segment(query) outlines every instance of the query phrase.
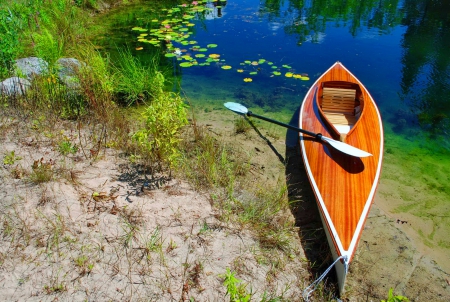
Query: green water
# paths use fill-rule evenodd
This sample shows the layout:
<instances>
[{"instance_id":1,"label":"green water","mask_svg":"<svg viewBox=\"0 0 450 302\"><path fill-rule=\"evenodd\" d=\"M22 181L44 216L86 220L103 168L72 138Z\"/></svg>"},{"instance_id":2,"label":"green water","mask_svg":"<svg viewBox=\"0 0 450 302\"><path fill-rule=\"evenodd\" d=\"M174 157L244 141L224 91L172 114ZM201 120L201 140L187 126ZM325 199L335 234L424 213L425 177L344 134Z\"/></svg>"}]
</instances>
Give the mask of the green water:
<instances>
[{"instance_id":1,"label":"green water","mask_svg":"<svg viewBox=\"0 0 450 302\"><path fill-rule=\"evenodd\" d=\"M450 36L450 2L445 0L325 1L238 0L195 3L182 1L144 3L111 12L100 21L108 29L99 43L108 51L114 53L116 47L129 47L143 62L152 53L159 52L168 76L172 78L175 90L181 89L195 108L217 114L226 101L240 102L256 112L287 122L295 123L297 111L310 85L336 61L340 61L364 83L376 101L382 114L385 132L385 155L382 180L397 186L396 198L401 201L389 210L394 214L406 213L430 223L432 227L427 229L415 228L426 244L433 247L450 248L450 238L445 237L450 229ZM184 40L193 42L185 45L180 41L172 41L170 46L156 46L138 40L139 33L131 28L138 26L150 30L164 27L163 21L177 18L177 13L166 10L171 8L188 9L196 6L208 7L180 25L191 35ZM167 52L173 53L177 48L190 58L165 57ZM197 60L197 65L184 68L179 64L193 59ZM209 54L219 54L221 58L206 65ZM196 58L197 48L206 48L205 58ZM305 80L285 76L288 72L310 78ZM215 48L207 48L207 44L217 44ZM286 135L286 144L293 144Z\"/></svg>"}]
</instances>

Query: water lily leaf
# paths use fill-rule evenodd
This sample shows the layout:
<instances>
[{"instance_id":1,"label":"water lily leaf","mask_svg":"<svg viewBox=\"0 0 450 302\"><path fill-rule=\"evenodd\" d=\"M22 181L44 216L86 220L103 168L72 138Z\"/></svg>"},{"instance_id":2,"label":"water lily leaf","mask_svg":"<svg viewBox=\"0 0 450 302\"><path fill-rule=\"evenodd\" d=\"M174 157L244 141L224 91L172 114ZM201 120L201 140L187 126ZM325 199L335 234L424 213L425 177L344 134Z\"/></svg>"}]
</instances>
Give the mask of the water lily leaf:
<instances>
[{"instance_id":1,"label":"water lily leaf","mask_svg":"<svg viewBox=\"0 0 450 302\"><path fill-rule=\"evenodd\" d=\"M302 76L299 74L293 74L293 78L300 79Z\"/></svg>"},{"instance_id":2,"label":"water lily leaf","mask_svg":"<svg viewBox=\"0 0 450 302\"><path fill-rule=\"evenodd\" d=\"M305 81L310 80L310 78L306 76L302 76L300 79Z\"/></svg>"},{"instance_id":3,"label":"water lily leaf","mask_svg":"<svg viewBox=\"0 0 450 302\"><path fill-rule=\"evenodd\" d=\"M182 58L189 61L193 60L193 58L189 55L183 55Z\"/></svg>"},{"instance_id":4,"label":"water lily leaf","mask_svg":"<svg viewBox=\"0 0 450 302\"><path fill-rule=\"evenodd\" d=\"M232 67L228 65L225 65L220 68L227 70L232 68Z\"/></svg>"},{"instance_id":5,"label":"water lily leaf","mask_svg":"<svg viewBox=\"0 0 450 302\"><path fill-rule=\"evenodd\" d=\"M183 62L179 64L181 65L179 66L184 67L191 67L193 64L190 62Z\"/></svg>"},{"instance_id":6,"label":"water lily leaf","mask_svg":"<svg viewBox=\"0 0 450 302\"><path fill-rule=\"evenodd\" d=\"M218 46L217 44L208 44L207 47L210 48L214 48Z\"/></svg>"},{"instance_id":7,"label":"water lily leaf","mask_svg":"<svg viewBox=\"0 0 450 302\"><path fill-rule=\"evenodd\" d=\"M196 25L193 23L186 23L186 26L191 27Z\"/></svg>"},{"instance_id":8,"label":"water lily leaf","mask_svg":"<svg viewBox=\"0 0 450 302\"><path fill-rule=\"evenodd\" d=\"M281 75L281 72L275 71L272 73L277 76Z\"/></svg>"},{"instance_id":9,"label":"water lily leaf","mask_svg":"<svg viewBox=\"0 0 450 302\"><path fill-rule=\"evenodd\" d=\"M251 65L256 66L260 64L256 61L252 61L251 64Z\"/></svg>"},{"instance_id":10,"label":"water lily leaf","mask_svg":"<svg viewBox=\"0 0 450 302\"><path fill-rule=\"evenodd\" d=\"M244 78L244 82L252 82L252 78Z\"/></svg>"},{"instance_id":11,"label":"water lily leaf","mask_svg":"<svg viewBox=\"0 0 450 302\"><path fill-rule=\"evenodd\" d=\"M262 64L267 61L264 59L259 59L258 63L261 64Z\"/></svg>"},{"instance_id":12,"label":"water lily leaf","mask_svg":"<svg viewBox=\"0 0 450 302\"><path fill-rule=\"evenodd\" d=\"M252 75L256 75L258 73L255 71L251 72L248 74Z\"/></svg>"},{"instance_id":13,"label":"water lily leaf","mask_svg":"<svg viewBox=\"0 0 450 302\"><path fill-rule=\"evenodd\" d=\"M198 51L203 52L205 52L209 50L206 48L199 48Z\"/></svg>"},{"instance_id":14,"label":"water lily leaf","mask_svg":"<svg viewBox=\"0 0 450 302\"><path fill-rule=\"evenodd\" d=\"M271 66L272 69L277 69L279 67L275 66Z\"/></svg>"},{"instance_id":15,"label":"water lily leaf","mask_svg":"<svg viewBox=\"0 0 450 302\"><path fill-rule=\"evenodd\" d=\"M148 36L148 33L143 33L139 35L139 37L143 37Z\"/></svg>"},{"instance_id":16,"label":"water lily leaf","mask_svg":"<svg viewBox=\"0 0 450 302\"><path fill-rule=\"evenodd\" d=\"M187 28L183 27L177 30L180 30L178 31L184 32L190 30Z\"/></svg>"},{"instance_id":17,"label":"water lily leaf","mask_svg":"<svg viewBox=\"0 0 450 302\"><path fill-rule=\"evenodd\" d=\"M206 57L205 56L205 54L196 54L195 57L200 58Z\"/></svg>"},{"instance_id":18,"label":"water lily leaf","mask_svg":"<svg viewBox=\"0 0 450 302\"><path fill-rule=\"evenodd\" d=\"M186 19L191 19L195 17L191 15L190 15L183 15L183 18Z\"/></svg>"},{"instance_id":19,"label":"water lily leaf","mask_svg":"<svg viewBox=\"0 0 450 302\"><path fill-rule=\"evenodd\" d=\"M152 20L150 21L155 23L160 21L156 19L152 19L154 20Z\"/></svg>"},{"instance_id":20,"label":"water lily leaf","mask_svg":"<svg viewBox=\"0 0 450 302\"><path fill-rule=\"evenodd\" d=\"M241 73L245 71L242 69L237 69L237 72Z\"/></svg>"},{"instance_id":21,"label":"water lily leaf","mask_svg":"<svg viewBox=\"0 0 450 302\"><path fill-rule=\"evenodd\" d=\"M245 60L244 63L249 64L251 64L251 61L247 60Z\"/></svg>"},{"instance_id":22,"label":"water lily leaf","mask_svg":"<svg viewBox=\"0 0 450 302\"><path fill-rule=\"evenodd\" d=\"M218 54L210 54L209 57L213 59L216 59L220 57L220 55Z\"/></svg>"},{"instance_id":23,"label":"water lily leaf","mask_svg":"<svg viewBox=\"0 0 450 302\"><path fill-rule=\"evenodd\" d=\"M166 52L165 57L173 57L176 55L173 53L167 53Z\"/></svg>"},{"instance_id":24,"label":"water lily leaf","mask_svg":"<svg viewBox=\"0 0 450 302\"><path fill-rule=\"evenodd\" d=\"M282 65L282 67L286 68L291 69L292 67L288 65Z\"/></svg>"},{"instance_id":25,"label":"water lily leaf","mask_svg":"<svg viewBox=\"0 0 450 302\"><path fill-rule=\"evenodd\" d=\"M137 31L142 31L140 32L146 31L148 30L141 27L133 27L132 30Z\"/></svg>"},{"instance_id":26,"label":"water lily leaf","mask_svg":"<svg viewBox=\"0 0 450 302\"><path fill-rule=\"evenodd\" d=\"M287 77L292 77L293 75L293 73L289 72L288 72L284 75Z\"/></svg>"},{"instance_id":27,"label":"water lily leaf","mask_svg":"<svg viewBox=\"0 0 450 302\"><path fill-rule=\"evenodd\" d=\"M273 62L268 61L267 64L269 65L273 65Z\"/></svg>"}]
</instances>

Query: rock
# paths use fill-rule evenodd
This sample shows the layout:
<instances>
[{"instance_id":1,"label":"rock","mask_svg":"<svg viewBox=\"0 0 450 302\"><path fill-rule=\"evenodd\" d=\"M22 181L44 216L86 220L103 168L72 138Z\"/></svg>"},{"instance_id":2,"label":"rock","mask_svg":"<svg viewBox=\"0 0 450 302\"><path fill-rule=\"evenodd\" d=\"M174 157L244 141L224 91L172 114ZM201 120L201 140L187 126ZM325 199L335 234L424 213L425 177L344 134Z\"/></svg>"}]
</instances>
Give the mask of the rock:
<instances>
[{"instance_id":1,"label":"rock","mask_svg":"<svg viewBox=\"0 0 450 302\"><path fill-rule=\"evenodd\" d=\"M29 80L33 79L36 76L48 72L48 63L44 60L40 58L34 57L27 57L29 58L24 58L16 60L15 66L16 70L16 75L20 76L24 76Z\"/></svg>"},{"instance_id":2,"label":"rock","mask_svg":"<svg viewBox=\"0 0 450 302\"><path fill-rule=\"evenodd\" d=\"M24 94L28 90L31 85L30 81L26 79L17 77L13 77L7 79L0 83L0 94L8 96L19 96Z\"/></svg>"},{"instance_id":3,"label":"rock","mask_svg":"<svg viewBox=\"0 0 450 302\"><path fill-rule=\"evenodd\" d=\"M61 81L69 88L75 90L80 88L80 82L79 84L78 74L80 69L86 66L86 64L74 58L59 58L56 64L58 71L58 76Z\"/></svg>"}]
</instances>

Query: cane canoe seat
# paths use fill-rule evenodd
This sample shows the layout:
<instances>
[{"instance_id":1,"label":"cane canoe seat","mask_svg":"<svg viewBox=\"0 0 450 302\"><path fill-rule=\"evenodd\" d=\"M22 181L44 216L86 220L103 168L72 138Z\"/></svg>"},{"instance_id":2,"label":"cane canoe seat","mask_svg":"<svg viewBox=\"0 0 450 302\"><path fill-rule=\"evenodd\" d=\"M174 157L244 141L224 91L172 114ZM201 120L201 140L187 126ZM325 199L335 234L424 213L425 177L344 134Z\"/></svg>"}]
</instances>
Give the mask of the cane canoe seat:
<instances>
[{"instance_id":1,"label":"cane canoe seat","mask_svg":"<svg viewBox=\"0 0 450 302\"><path fill-rule=\"evenodd\" d=\"M342 133L348 133L353 125L355 124L359 117L359 111L356 99L356 89L348 89L329 87L324 87L322 97L321 108L326 118Z\"/></svg>"}]
</instances>

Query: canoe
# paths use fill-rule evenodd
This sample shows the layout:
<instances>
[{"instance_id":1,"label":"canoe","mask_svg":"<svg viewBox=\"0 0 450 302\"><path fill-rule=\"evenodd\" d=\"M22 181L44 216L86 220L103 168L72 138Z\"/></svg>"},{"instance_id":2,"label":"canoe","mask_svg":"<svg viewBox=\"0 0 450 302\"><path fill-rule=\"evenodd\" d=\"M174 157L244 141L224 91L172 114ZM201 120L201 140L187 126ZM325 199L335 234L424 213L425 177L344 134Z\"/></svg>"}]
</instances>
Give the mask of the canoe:
<instances>
[{"instance_id":1,"label":"canoe","mask_svg":"<svg viewBox=\"0 0 450 302\"><path fill-rule=\"evenodd\" d=\"M378 185L381 171L383 152L383 129L381 117L375 102L363 84L347 69L340 62L336 62L312 85L305 97L302 104L299 117L299 127L343 142L372 154L367 157L356 157L340 152L326 143L317 139L300 133L300 142L301 152L307 174L315 195L321 218L335 264L339 291L343 293L349 265L353 258Z\"/></svg>"}]
</instances>

